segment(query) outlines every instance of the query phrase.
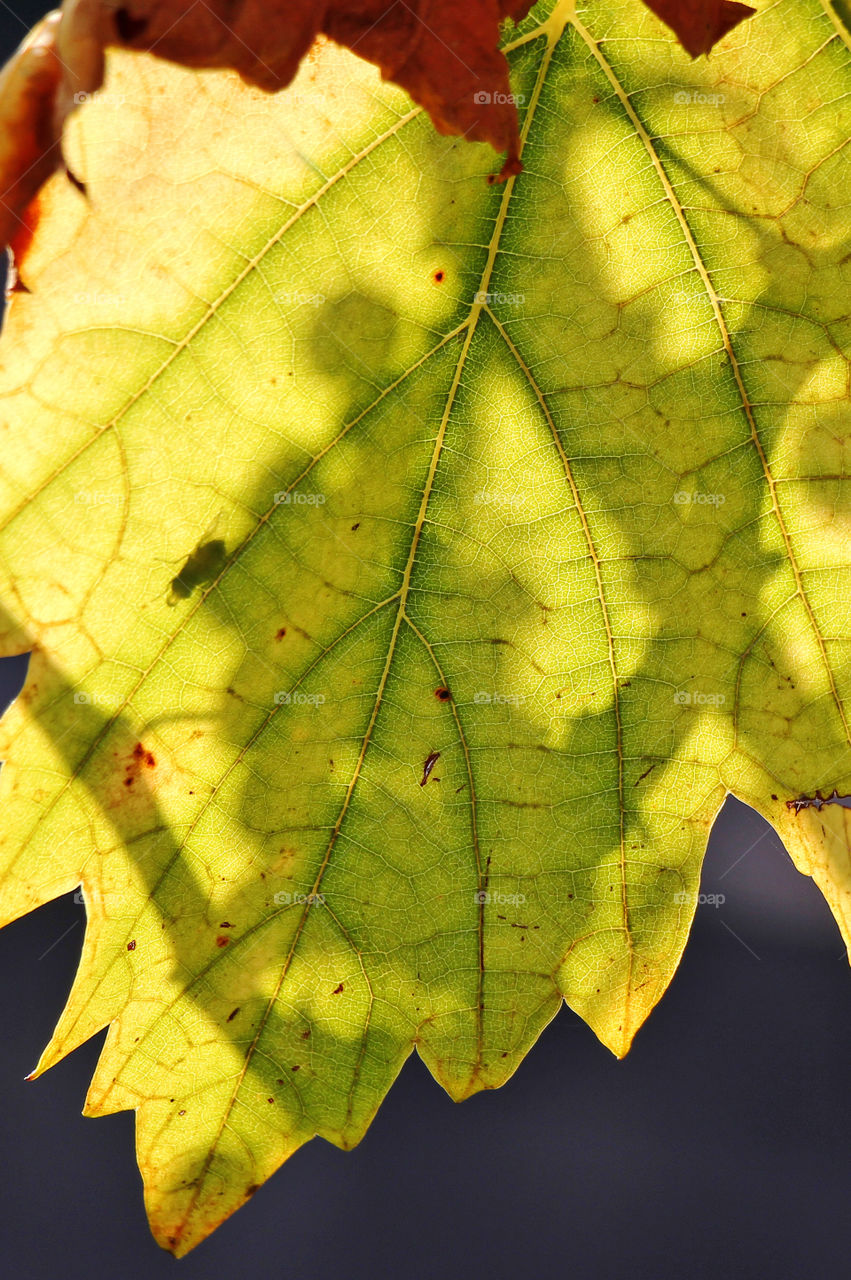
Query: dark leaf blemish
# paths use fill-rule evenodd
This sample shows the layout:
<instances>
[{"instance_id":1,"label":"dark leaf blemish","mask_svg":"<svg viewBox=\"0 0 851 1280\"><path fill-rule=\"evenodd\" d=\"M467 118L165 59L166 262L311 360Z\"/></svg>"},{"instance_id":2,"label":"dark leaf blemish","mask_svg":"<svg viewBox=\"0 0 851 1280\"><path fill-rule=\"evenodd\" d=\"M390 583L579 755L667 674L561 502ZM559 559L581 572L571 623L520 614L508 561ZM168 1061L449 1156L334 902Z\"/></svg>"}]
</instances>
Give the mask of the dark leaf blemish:
<instances>
[{"instance_id":1,"label":"dark leaf blemish","mask_svg":"<svg viewBox=\"0 0 851 1280\"><path fill-rule=\"evenodd\" d=\"M424 764L423 776L420 782L421 787L425 786L434 767L437 761L440 757L441 752L432 752L427 758Z\"/></svg>"}]
</instances>

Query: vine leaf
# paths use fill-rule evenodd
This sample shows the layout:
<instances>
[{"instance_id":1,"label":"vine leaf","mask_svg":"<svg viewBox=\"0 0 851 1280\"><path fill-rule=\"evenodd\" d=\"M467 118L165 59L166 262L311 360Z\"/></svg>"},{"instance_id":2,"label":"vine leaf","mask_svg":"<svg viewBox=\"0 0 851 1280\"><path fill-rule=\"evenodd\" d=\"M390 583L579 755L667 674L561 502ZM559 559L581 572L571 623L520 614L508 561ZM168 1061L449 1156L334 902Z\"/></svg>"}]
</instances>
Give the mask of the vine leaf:
<instances>
[{"instance_id":1,"label":"vine leaf","mask_svg":"<svg viewBox=\"0 0 851 1280\"><path fill-rule=\"evenodd\" d=\"M87 195L56 173L43 188L0 350L2 652L32 652L25 689L3 720L0 849L4 922L82 885L88 919L81 968L36 1075L105 1027L109 1030L85 1106L90 1116L133 1108L150 1224L165 1247L185 1254L312 1135L353 1146L414 1047L454 1099L505 1082L564 1000L620 1056L673 977L691 925L709 826L728 792L754 806L779 830L799 868L817 879L849 940L849 696L847 171L850 37L833 11L813 1L775 4L731 34L711 62L693 63L638 3L615 0L581 11L539 5L505 48L520 113L523 173L488 186L489 148L438 136L423 111L367 64L330 42L275 96L219 72L193 72L141 54L110 53L105 87L68 122L66 154Z\"/></svg>"}]
</instances>

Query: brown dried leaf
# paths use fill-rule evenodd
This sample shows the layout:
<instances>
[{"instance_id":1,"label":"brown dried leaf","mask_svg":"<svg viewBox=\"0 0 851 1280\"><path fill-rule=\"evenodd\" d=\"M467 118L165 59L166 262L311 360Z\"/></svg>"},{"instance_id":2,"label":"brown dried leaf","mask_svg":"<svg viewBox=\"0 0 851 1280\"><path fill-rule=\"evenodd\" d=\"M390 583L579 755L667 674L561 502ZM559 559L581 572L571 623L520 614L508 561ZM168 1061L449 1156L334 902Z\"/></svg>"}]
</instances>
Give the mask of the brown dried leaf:
<instances>
[{"instance_id":1,"label":"brown dried leaf","mask_svg":"<svg viewBox=\"0 0 851 1280\"><path fill-rule=\"evenodd\" d=\"M532 0L414 0L318 0L214 0L188 7L180 0L69 0L37 27L0 76L0 120L5 128L0 143L0 243L8 243L25 221L25 211L42 184L61 162L60 143L64 121L78 102L101 87L104 75L104 50L111 45L149 52L185 66L201 69L230 68L251 84L271 92L288 86L318 35L324 34L379 67L384 78L398 83L427 111L438 131L487 142L507 156L499 177L520 172L518 120L504 56L499 49L500 24L507 18L520 21L532 7ZM692 56L703 53L753 10L735 0L645 0L651 9L672 28Z\"/></svg>"},{"instance_id":2,"label":"brown dried leaf","mask_svg":"<svg viewBox=\"0 0 851 1280\"><path fill-rule=\"evenodd\" d=\"M45 18L30 34L0 75L0 203L0 246L5 245L18 236L28 236L28 224L22 215L44 183L61 161L59 138L53 123L52 108L62 69L55 52L54 37L59 15L54 13Z\"/></svg>"},{"instance_id":3,"label":"brown dried leaf","mask_svg":"<svg viewBox=\"0 0 851 1280\"><path fill-rule=\"evenodd\" d=\"M644 0L650 9L674 31L684 48L694 57L706 53L734 27L740 22L754 13L754 9L735 0Z\"/></svg>"},{"instance_id":4,"label":"brown dried leaf","mask_svg":"<svg viewBox=\"0 0 851 1280\"><path fill-rule=\"evenodd\" d=\"M78 103L102 86L105 48L113 46L149 52L190 68L231 68L249 83L270 92L287 87L318 35L324 34L378 66L385 78L397 82L429 113L438 131L487 142L507 156L500 177L520 171L517 111L510 93L506 60L498 47L501 21L522 18L532 6L532 0L418 0L388 4L385 0L212 0L188 7L180 0L70 0L41 23L9 63L0 80L0 121L6 126L0 146L0 184L6 193L0 215L0 244L10 242L32 198L61 161L60 145L63 123Z\"/></svg>"}]
</instances>

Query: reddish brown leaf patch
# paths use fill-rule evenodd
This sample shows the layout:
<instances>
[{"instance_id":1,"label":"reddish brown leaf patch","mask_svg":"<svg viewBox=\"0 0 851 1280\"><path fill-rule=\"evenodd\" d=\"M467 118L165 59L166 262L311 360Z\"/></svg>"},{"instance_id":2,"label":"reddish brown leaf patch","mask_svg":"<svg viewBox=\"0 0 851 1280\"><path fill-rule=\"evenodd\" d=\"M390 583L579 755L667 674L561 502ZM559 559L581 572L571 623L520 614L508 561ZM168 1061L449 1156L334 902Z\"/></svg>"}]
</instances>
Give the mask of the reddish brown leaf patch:
<instances>
[{"instance_id":1,"label":"reddish brown leaf patch","mask_svg":"<svg viewBox=\"0 0 851 1280\"><path fill-rule=\"evenodd\" d=\"M694 57L706 53L734 27L740 22L754 13L754 9L735 0L644 0L649 8L675 32L684 48Z\"/></svg>"}]
</instances>

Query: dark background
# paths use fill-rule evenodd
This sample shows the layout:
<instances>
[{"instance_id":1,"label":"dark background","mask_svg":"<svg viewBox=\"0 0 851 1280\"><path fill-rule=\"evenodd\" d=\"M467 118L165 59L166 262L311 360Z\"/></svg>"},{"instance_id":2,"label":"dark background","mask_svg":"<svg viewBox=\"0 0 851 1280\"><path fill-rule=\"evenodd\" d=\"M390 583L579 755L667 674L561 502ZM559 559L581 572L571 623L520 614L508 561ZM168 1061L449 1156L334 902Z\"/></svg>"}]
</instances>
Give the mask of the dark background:
<instances>
[{"instance_id":1,"label":"dark background","mask_svg":"<svg viewBox=\"0 0 851 1280\"><path fill-rule=\"evenodd\" d=\"M682 1276L785 1280L846 1274L851 1245L849 1202L849 1057L851 1053L851 976L836 926L814 884L798 874L770 828L748 808L729 800L712 831L701 889L726 896L723 906L699 906L694 932L675 980L624 1062L617 1062L574 1014L563 1009L507 1086L455 1106L412 1056L359 1148L345 1154L318 1139L301 1150L230 1222L179 1264L155 1245L147 1228L133 1153L133 1113L89 1121L79 1114L103 1038L99 1036L36 1082L25 1083L62 1010L80 955L85 913L70 894L0 932L0 1265L10 1277L145 1280L167 1275L189 1280L255 1272L291 1280L432 1279L466 1274L504 1280L523 1275L574 1274L582 1280L680 1280ZM46 7L37 0L10 6L0 0L0 54L4 59ZM0 707L16 695L25 672L25 658L0 662Z\"/></svg>"}]
</instances>

